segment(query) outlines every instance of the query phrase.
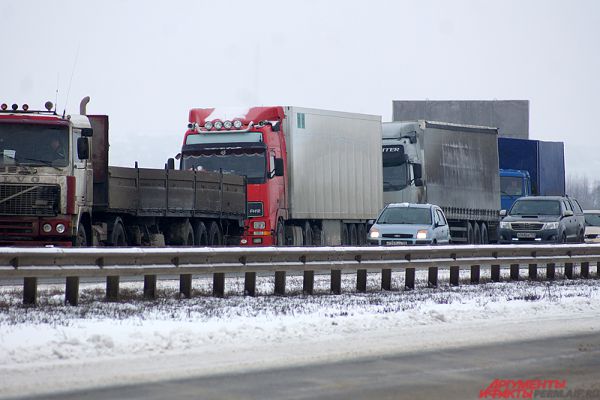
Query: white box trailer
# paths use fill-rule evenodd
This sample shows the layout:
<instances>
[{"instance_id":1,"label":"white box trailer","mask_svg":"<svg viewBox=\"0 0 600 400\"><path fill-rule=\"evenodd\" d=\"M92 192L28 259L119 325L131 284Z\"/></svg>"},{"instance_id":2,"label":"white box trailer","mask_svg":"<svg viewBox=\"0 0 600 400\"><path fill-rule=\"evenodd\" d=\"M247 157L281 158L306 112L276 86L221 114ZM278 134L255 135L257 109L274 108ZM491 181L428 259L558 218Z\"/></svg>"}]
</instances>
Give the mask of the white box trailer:
<instances>
[{"instance_id":1,"label":"white box trailer","mask_svg":"<svg viewBox=\"0 0 600 400\"><path fill-rule=\"evenodd\" d=\"M289 185L288 201L291 219L362 221L375 218L383 206L381 134L381 116L323 110L288 106L284 108L285 114L284 129L287 149L287 162Z\"/></svg>"}]
</instances>

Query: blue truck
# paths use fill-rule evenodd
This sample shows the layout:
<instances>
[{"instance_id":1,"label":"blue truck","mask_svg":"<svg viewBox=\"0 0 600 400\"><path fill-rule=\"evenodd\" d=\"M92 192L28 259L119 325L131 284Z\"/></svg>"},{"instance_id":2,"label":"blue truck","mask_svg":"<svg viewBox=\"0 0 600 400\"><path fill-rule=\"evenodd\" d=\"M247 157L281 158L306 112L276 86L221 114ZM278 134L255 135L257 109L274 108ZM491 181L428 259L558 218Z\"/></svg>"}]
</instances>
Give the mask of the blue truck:
<instances>
[{"instance_id":1,"label":"blue truck","mask_svg":"<svg viewBox=\"0 0 600 400\"><path fill-rule=\"evenodd\" d=\"M564 142L552 142L500 137L498 141L501 199L501 209L509 210L516 199L523 196L565 196Z\"/></svg>"}]
</instances>

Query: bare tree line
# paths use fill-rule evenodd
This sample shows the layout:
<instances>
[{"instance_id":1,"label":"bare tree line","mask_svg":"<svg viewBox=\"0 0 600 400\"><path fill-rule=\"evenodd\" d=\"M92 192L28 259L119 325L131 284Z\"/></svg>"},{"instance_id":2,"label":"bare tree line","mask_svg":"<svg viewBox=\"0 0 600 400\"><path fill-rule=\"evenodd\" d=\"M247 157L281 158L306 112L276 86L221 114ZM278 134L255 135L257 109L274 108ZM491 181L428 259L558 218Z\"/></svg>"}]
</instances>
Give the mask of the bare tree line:
<instances>
[{"instance_id":1,"label":"bare tree line","mask_svg":"<svg viewBox=\"0 0 600 400\"><path fill-rule=\"evenodd\" d=\"M576 198L584 209L600 209L600 181L596 180L590 180L587 176L569 175L566 181L566 191L569 196Z\"/></svg>"}]
</instances>

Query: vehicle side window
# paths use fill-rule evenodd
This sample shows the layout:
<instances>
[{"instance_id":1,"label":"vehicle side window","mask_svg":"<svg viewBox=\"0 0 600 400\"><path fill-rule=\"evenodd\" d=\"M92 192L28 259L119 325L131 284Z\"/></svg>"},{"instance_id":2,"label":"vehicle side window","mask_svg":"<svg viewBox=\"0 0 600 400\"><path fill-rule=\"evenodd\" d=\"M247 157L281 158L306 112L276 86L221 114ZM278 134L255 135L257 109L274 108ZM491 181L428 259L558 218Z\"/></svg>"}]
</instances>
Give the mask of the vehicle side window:
<instances>
[{"instance_id":1,"label":"vehicle side window","mask_svg":"<svg viewBox=\"0 0 600 400\"><path fill-rule=\"evenodd\" d=\"M580 205L577 200L573 199L571 199L571 202L573 206L573 208L576 214L580 214L584 212L583 211Z\"/></svg>"},{"instance_id":2,"label":"vehicle side window","mask_svg":"<svg viewBox=\"0 0 600 400\"><path fill-rule=\"evenodd\" d=\"M441 225L441 221L440 221L438 213L437 215L437 210L434 209L433 211L434 217L434 221L436 225Z\"/></svg>"},{"instance_id":3,"label":"vehicle side window","mask_svg":"<svg viewBox=\"0 0 600 400\"><path fill-rule=\"evenodd\" d=\"M439 219L439 223L441 226L445 226L447 223L443 214L440 210L436 210L436 214L438 221Z\"/></svg>"},{"instance_id":4,"label":"vehicle side window","mask_svg":"<svg viewBox=\"0 0 600 400\"><path fill-rule=\"evenodd\" d=\"M270 162L269 169L269 177L274 177L275 173L275 154L276 153L272 152L270 154L269 164Z\"/></svg>"},{"instance_id":5,"label":"vehicle side window","mask_svg":"<svg viewBox=\"0 0 600 400\"><path fill-rule=\"evenodd\" d=\"M570 201L566 200L563 200L563 203L565 207L565 210L569 211L573 211L573 209L571 205Z\"/></svg>"}]
</instances>

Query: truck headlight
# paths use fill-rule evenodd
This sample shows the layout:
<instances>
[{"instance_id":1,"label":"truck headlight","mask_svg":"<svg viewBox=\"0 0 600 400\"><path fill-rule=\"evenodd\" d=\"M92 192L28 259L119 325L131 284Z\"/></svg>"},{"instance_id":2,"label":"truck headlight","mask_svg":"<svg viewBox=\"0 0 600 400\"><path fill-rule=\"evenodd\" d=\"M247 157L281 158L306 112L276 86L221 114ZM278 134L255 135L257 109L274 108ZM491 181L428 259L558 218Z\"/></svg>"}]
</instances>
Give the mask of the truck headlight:
<instances>
[{"instance_id":1,"label":"truck headlight","mask_svg":"<svg viewBox=\"0 0 600 400\"><path fill-rule=\"evenodd\" d=\"M417 233L416 238L419 239L426 239L428 234L428 231L426 230L419 230Z\"/></svg>"},{"instance_id":2,"label":"truck headlight","mask_svg":"<svg viewBox=\"0 0 600 400\"><path fill-rule=\"evenodd\" d=\"M50 233L52 229L52 226L48 223L44 223L46 224L43 224L42 228L43 232L48 233Z\"/></svg>"},{"instance_id":3,"label":"truck headlight","mask_svg":"<svg viewBox=\"0 0 600 400\"><path fill-rule=\"evenodd\" d=\"M559 225L559 222L548 222L544 224L543 229L548 230L554 230L558 229Z\"/></svg>"},{"instance_id":4,"label":"truck headlight","mask_svg":"<svg viewBox=\"0 0 600 400\"><path fill-rule=\"evenodd\" d=\"M65 231L65 225L61 223L60 223L56 225L56 231L60 234L64 233Z\"/></svg>"},{"instance_id":5,"label":"truck headlight","mask_svg":"<svg viewBox=\"0 0 600 400\"><path fill-rule=\"evenodd\" d=\"M266 223L263 221L257 221L253 222L253 228L256 229L264 229L266 227Z\"/></svg>"},{"instance_id":6,"label":"truck headlight","mask_svg":"<svg viewBox=\"0 0 600 400\"><path fill-rule=\"evenodd\" d=\"M369 237L372 238L378 238L380 237L380 233L378 229L374 228L372 228L369 232Z\"/></svg>"},{"instance_id":7,"label":"truck headlight","mask_svg":"<svg viewBox=\"0 0 600 400\"><path fill-rule=\"evenodd\" d=\"M500 229L511 229L511 225L510 222L500 222Z\"/></svg>"}]
</instances>

